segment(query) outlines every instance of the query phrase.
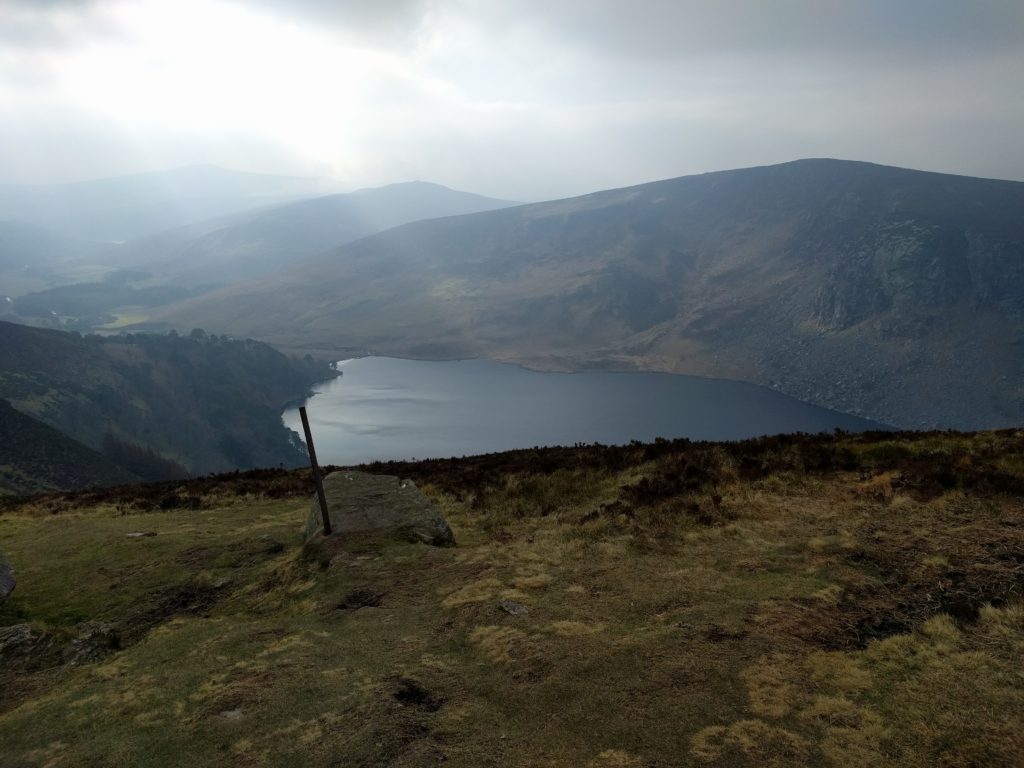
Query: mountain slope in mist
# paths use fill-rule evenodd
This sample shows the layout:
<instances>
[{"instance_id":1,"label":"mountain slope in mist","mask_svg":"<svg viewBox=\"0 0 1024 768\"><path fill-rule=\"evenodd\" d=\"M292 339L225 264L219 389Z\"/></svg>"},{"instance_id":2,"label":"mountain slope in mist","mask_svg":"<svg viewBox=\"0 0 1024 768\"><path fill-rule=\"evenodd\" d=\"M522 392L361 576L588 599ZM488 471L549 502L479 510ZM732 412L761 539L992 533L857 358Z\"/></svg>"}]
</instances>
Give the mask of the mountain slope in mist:
<instances>
[{"instance_id":1,"label":"mountain slope in mist","mask_svg":"<svg viewBox=\"0 0 1024 768\"><path fill-rule=\"evenodd\" d=\"M327 195L195 225L127 244L118 261L125 266L152 271L158 281L191 287L214 283L229 283L265 274L363 237L412 221L499 209L516 204L424 182L407 182L343 194Z\"/></svg>"},{"instance_id":2,"label":"mountain slope in mist","mask_svg":"<svg viewBox=\"0 0 1024 768\"><path fill-rule=\"evenodd\" d=\"M0 185L0 219L15 220L47 228L69 237L106 241L122 241L215 217L332 191L330 182L315 178L279 176L232 171L212 166L191 166L182 168L72 183L48 185Z\"/></svg>"}]
</instances>

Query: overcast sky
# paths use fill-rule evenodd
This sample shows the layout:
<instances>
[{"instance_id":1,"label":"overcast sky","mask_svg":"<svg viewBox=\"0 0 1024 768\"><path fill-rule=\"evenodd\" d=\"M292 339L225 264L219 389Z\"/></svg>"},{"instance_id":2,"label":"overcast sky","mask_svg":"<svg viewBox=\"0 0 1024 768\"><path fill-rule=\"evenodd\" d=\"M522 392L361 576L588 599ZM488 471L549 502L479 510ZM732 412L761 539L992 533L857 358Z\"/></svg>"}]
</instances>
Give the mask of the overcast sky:
<instances>
[{"instance_id":1,"label":"overcast sky","mask_svg":"<svg viewBox=\"0 0 1024 768\"><path fill-rule=\"evenodd\" d=\"M825 156L1024 181L1024 2L1015 0L364 0L0 0L0 182L60 182L201 163L259 172L333 176L351 189L419 178L507 199L545 199L698 172Z\"/></svg>"}]
</instances>

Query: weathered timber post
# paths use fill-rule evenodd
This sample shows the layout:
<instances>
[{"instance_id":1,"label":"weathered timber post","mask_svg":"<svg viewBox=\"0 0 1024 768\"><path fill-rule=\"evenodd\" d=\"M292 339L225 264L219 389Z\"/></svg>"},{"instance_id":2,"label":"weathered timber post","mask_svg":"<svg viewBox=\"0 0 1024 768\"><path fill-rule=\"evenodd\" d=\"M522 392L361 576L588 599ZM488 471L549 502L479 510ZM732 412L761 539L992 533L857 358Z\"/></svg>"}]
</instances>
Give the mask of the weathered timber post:
<instances>
[{"instance_id":1,"label":"weathered timber post","mask_svg":"<svg viewBox=\"0 0 1024 768\"><path fill-rule=\"evenodd\" d=\"M325 535L330 535L332 531L328 508L311 432L305 407L300 405L299 411L304 431L313 476L321 509L324 531Z\"/></svg>"}]
</instances>

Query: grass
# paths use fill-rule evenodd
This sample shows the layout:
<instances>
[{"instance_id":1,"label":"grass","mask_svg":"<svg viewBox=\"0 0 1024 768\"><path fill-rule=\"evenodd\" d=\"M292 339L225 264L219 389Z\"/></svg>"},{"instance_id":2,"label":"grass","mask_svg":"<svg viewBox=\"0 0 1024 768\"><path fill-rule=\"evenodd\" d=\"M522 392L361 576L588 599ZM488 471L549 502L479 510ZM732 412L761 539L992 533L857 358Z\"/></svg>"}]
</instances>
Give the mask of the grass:
<instances>
[{"instance_id":1,"label":"grass","mask_svg":"<svg viewBox=\"0 0 1024 768\"><path fill-rule=\"evenodd\" d=\"M115 319L108 323L96 326L96 330L119 330L131 326L147 322L151 316L151 309L141 306L128 306L112 309L109 314L114 315Z\"/></svg>"},{"instance_id":2,"label":"grass","mask_svg":"<svg viewBox=\"0 0 1024 768\"><path fill-rule=\"evenodd\" d=\"M303 554L300 532L308 504L303 473L273 472L29 499L0 514L0 547L18 568L18 590L0 610L0 626L28 622L37 636L29 652L0 655L0 766L430 766L900 766L1017 765L1024 750L1024 678L1018 664L1024 650L1024 503L1020 495L1022 435L1007 433L782 438L721 446L684 443L546 450L373 468L412 477L442 509L457 537L455 549L403 544L345 547L326 564ZM529 610L514 616L499 608L506 599ZM83 635L104 641L80 654Z\"/></svg>"}]
</instances>

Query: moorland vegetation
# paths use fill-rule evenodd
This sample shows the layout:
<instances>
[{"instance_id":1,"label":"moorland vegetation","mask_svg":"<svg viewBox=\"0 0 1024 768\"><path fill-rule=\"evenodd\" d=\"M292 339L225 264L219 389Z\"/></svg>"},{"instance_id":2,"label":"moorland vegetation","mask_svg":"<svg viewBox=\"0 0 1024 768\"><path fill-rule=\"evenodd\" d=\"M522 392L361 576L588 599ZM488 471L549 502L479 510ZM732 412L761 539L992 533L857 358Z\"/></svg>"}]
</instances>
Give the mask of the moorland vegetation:
<instances>
[{"instance_id":1,"label":"moorland vegetation","mask_svg":"<svg viewBox=\"0 0 1024 768\"><path fill-rule=\"evenodd\" d=\"M309 471L270 470L7 500L0 513L0 547L17 567L19 586L0 612L0 626L21 626L18 642L0 643L0 753L14 765L189 765L508 766L1014 766L1024 751L1024 683L1019 664L1024 645L1024 433L881 433L785 436L732 443L659 443L539 449L459 459L368 466L370 470L412 478L437 504L455 530L456 548L348 539L329 559L303 547L301 529L310 501Z\"/></svg>"}]
</instances>

